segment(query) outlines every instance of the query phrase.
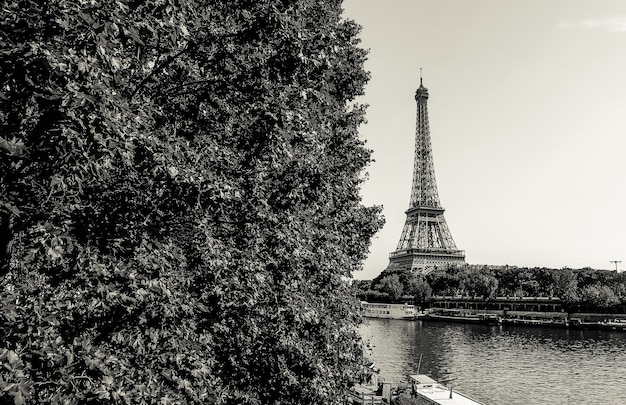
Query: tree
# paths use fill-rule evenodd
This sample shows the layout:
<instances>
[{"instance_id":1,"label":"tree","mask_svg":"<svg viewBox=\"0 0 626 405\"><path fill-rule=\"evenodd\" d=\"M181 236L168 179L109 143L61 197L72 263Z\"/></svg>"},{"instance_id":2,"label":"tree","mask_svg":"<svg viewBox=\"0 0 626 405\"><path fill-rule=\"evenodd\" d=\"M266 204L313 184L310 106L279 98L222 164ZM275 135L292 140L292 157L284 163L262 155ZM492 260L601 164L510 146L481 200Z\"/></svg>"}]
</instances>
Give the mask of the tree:
<instances>
[{"instance_id":1,"label":"tree","mask_svg":"<svg viewBox=\"0 0 626 405\"><path fill-rule=\"evenodd\" d=\"M519 268L506 266L506 267L494 270L494 276L498 279L499 285L499 290L498 294L505 296L513 296L515 293L519 286L517 278L517 273L521 270L517 269Z\"/></svg>"},{"instance_id":2,"label":"tree","mask_svg":"<svg viewBox=\"0 0 626 405\"><path fill-rule=\"evenodd\" d=\"M577 276L571 269L562 269L553 271L554 283L554 292L564 303L571 304L579 301Z\"/></svg>"},{"instance_id":3,"label":"tree","mask_svg":"<svg viewBox=\"0 0 626 405\"><path fill-rule=\"evenodd\" d=\"M387 293L391 302L397 302L404 293L404 286L401 282L399 276L396 274L391 274L386 276L381 279L379 284L379 288L382 292Z\"/></svg>"},{"instance_id":4,"label":"tree","mask_svg":"<svg viewBox=\"0 0 626 405\"><path fill-rule=\"evenodd\" d=\"M543 267L541 268L533 268L532 271L534 273L534 277L533 277L536 282L536 292L535 290L537 296L554 296L554 285L553 270L548 269Z\"/></svg>"},{"instance_id":5,"label":"tree","mask_svg":"<svg viewBox=\"0 0 626 405\"><path fill-rule=\"evenodd\" d=\"M449 265L444 272L433 272L427 275L427 279L434 292L437 294L459 295L465 293L465 288L464 284L467 274L462 267L459 267L455 265Z\"/></svg>"},{"instance_id":6,"label":"tree","mask_svg":"<svg viewBox=\"0 0 626 405\"><path fill-rule=\"evenodd\" d=\"M335 403L359 367L358 304L345 280L361 267L371 237L381 225L378 207L362 207L359 195L362 172L371 159L356 130L363 120L364 108L353 103L368 78L362 67L366 52L357 47L358 26L341 18L340 2L233 1L87 2L76 0L51 0L42 6L29 0L5 2L0 34L0 230L0 299L4 308L0 316L0 399L13 398L14 402L123 403L269 403Z\"/></svg>"},{"instance_id":7,"label":"tree","mask_svg":"<svg viewBox=\"0 0 626 405\"><path fill-rule=\"evenodd\" d=\"M589 285L581 288L581 300L588 302L598 307L603 308L607 308L620 302L616 296L612 289L607 286L603 285Z\"/></svg>"},{"instance_id":8,"label":"tree","mask_svg":"<svg viewBox=\"0 0 626 405\"><path fill-rule=\"evenodd\" d=\"M486 274L482 271L476 274L470 274L466 283L466 288L469 295L477 296L481 296L485 299L493 298L498 287L498 281L495 277L490 274Z\"/></svg>"},{"instance_id":9,"label":"tree","mask_svg":"<svg viewBox=\"0 0 626 405\"><path fill-rule=\"evenodd\" d=\"M414 302L416 306L421 307L430 302L432 295L432 289L426 280L421 276L415 278L414 282L413 282L409 291L414 297Z\"/></svg>"}]
</instances>

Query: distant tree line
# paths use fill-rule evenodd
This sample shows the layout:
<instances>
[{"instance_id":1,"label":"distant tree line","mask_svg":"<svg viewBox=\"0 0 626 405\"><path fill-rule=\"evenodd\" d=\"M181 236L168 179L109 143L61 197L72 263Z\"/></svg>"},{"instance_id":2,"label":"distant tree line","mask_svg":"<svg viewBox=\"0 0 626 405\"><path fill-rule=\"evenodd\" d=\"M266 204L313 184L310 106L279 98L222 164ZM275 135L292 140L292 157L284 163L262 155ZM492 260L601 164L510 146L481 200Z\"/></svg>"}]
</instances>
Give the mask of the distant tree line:
<instances>
[{"instance_id":1,"label":"distant tree line","mask_svg":"<svg viewBox=\"0 0 626 405\"><path fill-rule=\"evenodd\" d=\"M445 268L437 270L423 276L409 270L386 270L373 280L357 280L354 284L359 298L369 301L388 302L411 302L419 306L427 306L433 295L447 295L481 297L486 300L496 297L558 297L566 306L585 303L604 308L619 304L626 296L626 274L603 270L595 270L590 268L574 269L567 268L553 269L542 267L531 268L511 266L468 265L464 266L449 265Z\"/></svg>"}]
</instances>

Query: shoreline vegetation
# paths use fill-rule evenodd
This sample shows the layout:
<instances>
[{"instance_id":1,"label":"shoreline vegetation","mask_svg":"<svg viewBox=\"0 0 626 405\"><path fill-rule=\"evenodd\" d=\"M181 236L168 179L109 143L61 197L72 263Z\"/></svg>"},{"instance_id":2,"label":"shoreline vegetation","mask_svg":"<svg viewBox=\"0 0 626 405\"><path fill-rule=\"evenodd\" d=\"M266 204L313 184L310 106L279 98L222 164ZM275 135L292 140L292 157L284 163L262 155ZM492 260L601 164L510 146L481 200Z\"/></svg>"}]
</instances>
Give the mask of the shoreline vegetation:
<instances>
[{"instance_id":1,"label":"shoreline vegetation","mask_svg":"<svg viewBox=\"0 0 626 405\"><path fill-rule=\"evenodd\" d=\"M579 313L626 314L626 273L606 270L595 270L590 268L574 269L567 268L553 269L542 267L531 268L510 266L468 265L461 266L447 265L436 269L425 275L405 270L386 270L373 280L354 280L353 284L356 294L361 300L371 302L410 303L421 309L436 307L443 297L466 297L477 304L474 309L484 309L498 297L506 297L513 300L535 297L539 300L552 300L559 308L554 307L552 312ZM539 313L541 308L535 308Z\"/></svg>"}]
</instances>

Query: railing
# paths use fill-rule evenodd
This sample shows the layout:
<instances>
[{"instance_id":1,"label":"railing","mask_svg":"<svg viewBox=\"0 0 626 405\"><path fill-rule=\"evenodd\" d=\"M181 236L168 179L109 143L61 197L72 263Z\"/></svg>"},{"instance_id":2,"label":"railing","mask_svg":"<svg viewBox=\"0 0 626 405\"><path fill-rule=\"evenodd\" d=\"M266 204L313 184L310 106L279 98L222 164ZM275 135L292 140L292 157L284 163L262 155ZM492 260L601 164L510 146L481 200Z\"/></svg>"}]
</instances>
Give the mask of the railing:
<instances>
[{"instance_id":1,"label":"railing","mask_svg":"<svg viewBox=\"0 0 626 405\"><path fill-rule=\"evenodd\" d=\"M415 254L423 254L431 256L447 256L464 256L464 250L451 250L444 248L420 248L418 249L405 249L389 253L389 258L393 258Z\"/></svg>"}]
</instances>

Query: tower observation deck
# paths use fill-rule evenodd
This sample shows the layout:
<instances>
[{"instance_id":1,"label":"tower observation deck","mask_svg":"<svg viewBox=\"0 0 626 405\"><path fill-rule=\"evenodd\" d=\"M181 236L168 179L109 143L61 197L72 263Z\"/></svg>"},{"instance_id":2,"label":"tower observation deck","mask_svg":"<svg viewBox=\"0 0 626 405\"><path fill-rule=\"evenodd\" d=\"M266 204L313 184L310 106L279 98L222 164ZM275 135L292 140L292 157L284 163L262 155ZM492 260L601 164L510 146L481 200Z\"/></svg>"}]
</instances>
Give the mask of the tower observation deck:
<instances>
[{"instance_id":1,"label":"tower observation deck","mask_svg":"<svg viewBox=\"0 0 626 405\"><path fill-rule=\"evenodd\" d=\"M405 212L407 217L399 242L395 251L390 253L390 261L388 269L408 269L426 274L438 266L449 264L465 264L465 252L457 249L444 217L444 210L441 206L436 183L430 135L427 105L429 94L427 89L423 85L420 76L420 85L415 94L417 107L414 164L411 195L409 207Z\"/></svg>"}]
</instances>

